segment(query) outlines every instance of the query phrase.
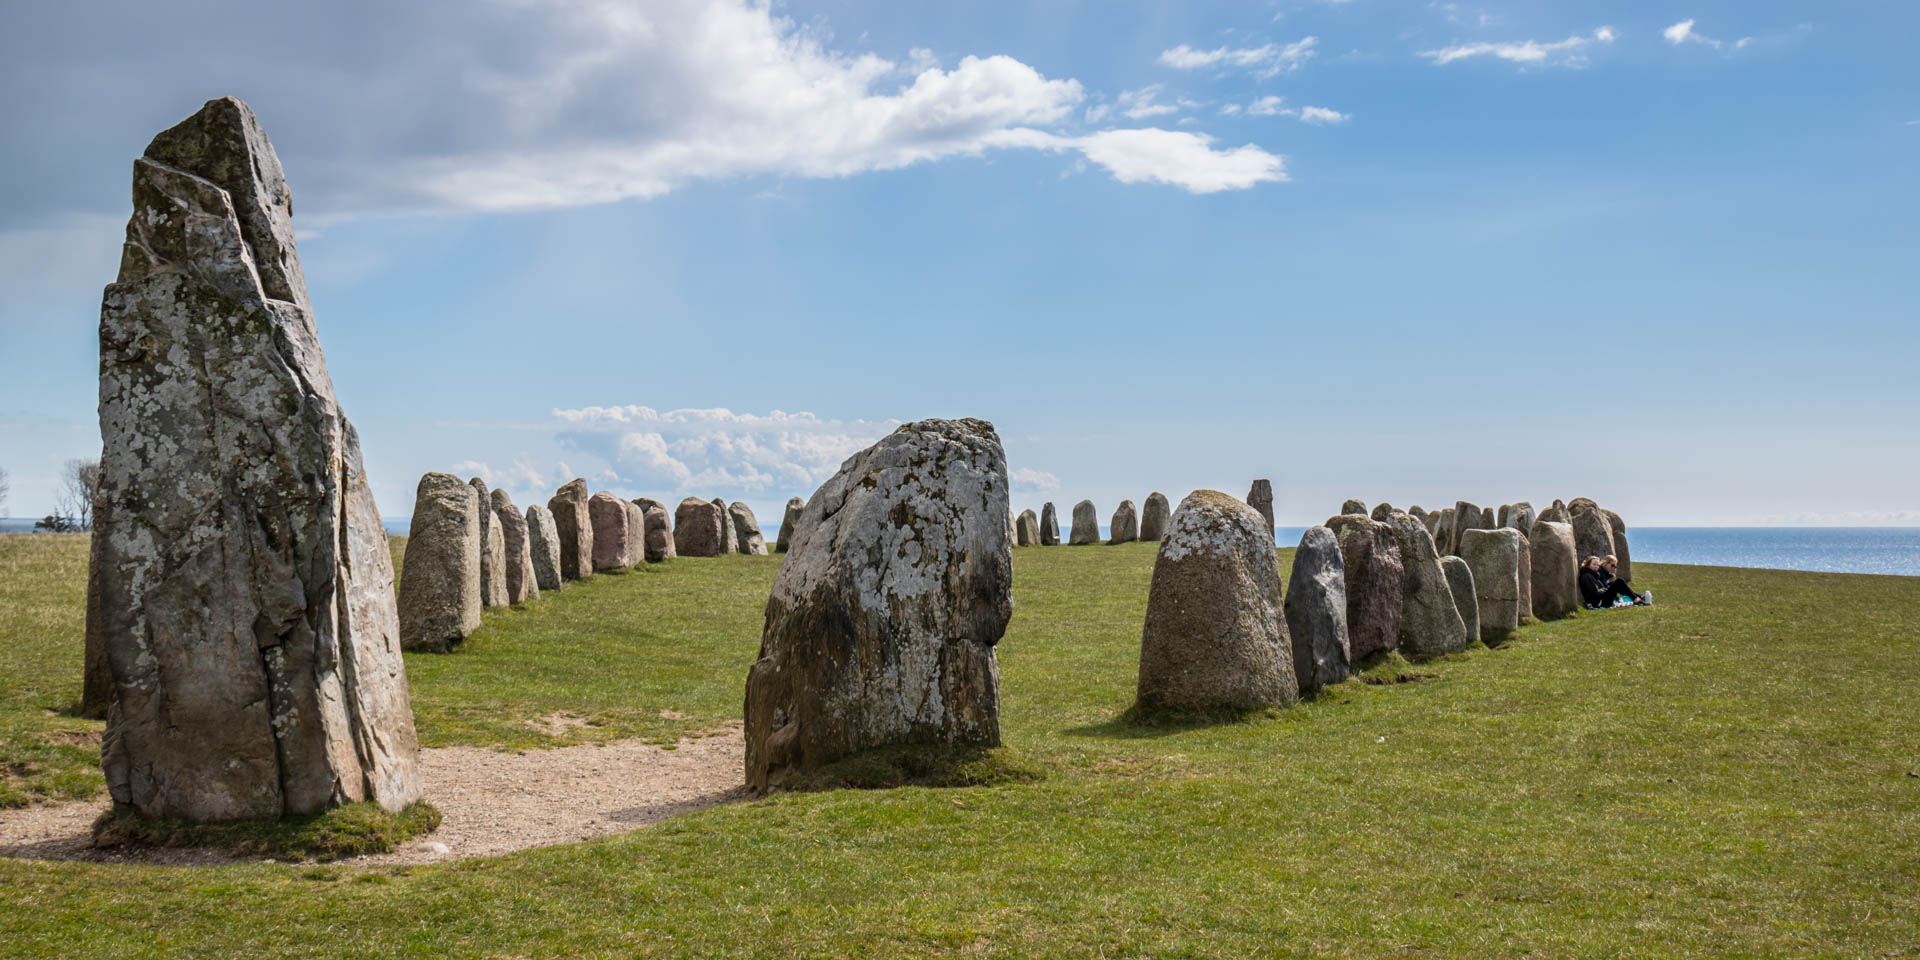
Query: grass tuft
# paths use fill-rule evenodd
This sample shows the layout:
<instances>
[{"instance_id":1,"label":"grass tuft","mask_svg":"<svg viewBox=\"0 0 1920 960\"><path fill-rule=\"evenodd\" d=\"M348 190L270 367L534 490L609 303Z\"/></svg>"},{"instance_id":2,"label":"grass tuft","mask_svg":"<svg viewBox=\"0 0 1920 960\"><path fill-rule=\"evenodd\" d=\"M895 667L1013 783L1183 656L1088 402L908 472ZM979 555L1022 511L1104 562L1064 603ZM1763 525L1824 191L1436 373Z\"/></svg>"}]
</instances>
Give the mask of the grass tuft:
<instances>
[{"instance_id":1,"label":"grass tuft","mask_svg":"<svg viewBox=\"0 0 1920 960\"><path fill-rule=\"evenodd\" d=\"M317 815L268 820L207 823L147 819L117 807L102 814L93 826L93 845L102 849L124 845L215 848L235 856L328 862L342 858L391 852L407 841L432 832L441 824L441 812L424 800L415 802L395 814L372 802L348 804Z\"/></svg>"}]
</instances>

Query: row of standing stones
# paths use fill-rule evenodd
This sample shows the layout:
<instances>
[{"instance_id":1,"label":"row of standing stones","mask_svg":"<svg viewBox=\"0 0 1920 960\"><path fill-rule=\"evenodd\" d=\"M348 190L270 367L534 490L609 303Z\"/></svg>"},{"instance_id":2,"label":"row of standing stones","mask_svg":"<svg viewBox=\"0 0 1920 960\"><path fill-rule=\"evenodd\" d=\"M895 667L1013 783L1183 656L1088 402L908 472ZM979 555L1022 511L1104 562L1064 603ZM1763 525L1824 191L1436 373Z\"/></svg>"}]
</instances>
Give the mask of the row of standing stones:
<instances>
[{"instance_id":1,"label":"row of standing stones","mask_svg":"<svg viewBox=\"0 0 1920 960\"><path fill-rule=\"evenodd\" d=\"M1108 544L1162 540L1166 534L1170 513L1170 503L1162 493L1152 492L1138 510L1132 500L1122 500L1110 520ZM1010 533L1016 546L1053 546L1062 543L1054 504L1048 501L1037 515L1032 509L1023 510L1014 520ZM1086 545L1100 542L1096 506L1089 500L1082 500L1073 507L1068 545Z\"/></svg>"}]
</instances>

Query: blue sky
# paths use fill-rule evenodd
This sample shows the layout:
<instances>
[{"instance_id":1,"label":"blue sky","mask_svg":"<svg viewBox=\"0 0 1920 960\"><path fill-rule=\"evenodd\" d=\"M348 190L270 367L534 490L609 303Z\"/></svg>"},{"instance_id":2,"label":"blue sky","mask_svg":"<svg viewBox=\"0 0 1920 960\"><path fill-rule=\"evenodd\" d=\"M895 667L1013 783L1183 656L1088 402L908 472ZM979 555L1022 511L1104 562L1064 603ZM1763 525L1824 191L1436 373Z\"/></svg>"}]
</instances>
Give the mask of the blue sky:
<instances>
[{"instance_id":1,"label":"blue sky","mask_svg":"<svg viewBox=\"0 0 1920 960\"><path fill-rule=\"evenodd\" d=\"M404 517L423 470L479 473L527 503L576 474L621 494L747 499L766 522L896 420L975 415L997 423L1015 471L1015 508L1092 498L1105 515L1119 499L1273 479L1281 522L1317 522L1351 495L1403 505L1592 496L1639 523L1920 523L1920 57L1920 5L1904 3L985 3L448 1L273 9L251 4L39 4L11 7L0 42L6 137L0 153L0 453L16 517L50 510L59 462L98 451L94 414L99 290L115 273L132 161L150 136L219 94L247 98L275 141L294 192L300 247L334 384L361 433L382 513Z\"/></svg>"}]
</instances>

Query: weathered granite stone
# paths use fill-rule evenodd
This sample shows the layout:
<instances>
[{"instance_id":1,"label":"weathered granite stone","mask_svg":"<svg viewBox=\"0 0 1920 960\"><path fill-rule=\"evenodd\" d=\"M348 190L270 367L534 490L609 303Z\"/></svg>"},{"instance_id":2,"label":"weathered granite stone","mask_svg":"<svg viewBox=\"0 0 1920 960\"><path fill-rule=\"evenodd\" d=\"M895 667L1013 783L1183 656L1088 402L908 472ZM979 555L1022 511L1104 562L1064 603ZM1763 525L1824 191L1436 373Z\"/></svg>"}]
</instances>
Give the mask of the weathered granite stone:
<instances>
[{"instance_id":1,"label":"weathered granite stone","mask_svg":"<svg viewBox=\"0 0 1920 960\"><path fill-rule=\"evenodd\" d=\"M1344 566L1336 535L1325 525L1307 528L1295 553L1284 602L1284 611L1292 648L1294 674L1302 695L1346 680L1350 657Z\"/></svg>"},{"instance_id":2,"label":"weathered granite stone","mask_svg":"<svg viewBox=\"0 0 1920 960\"><path fill-rule=\"evenodd\" d=\"M1583 497L1577 497L1565 504L1569 516L1588 510L1599 510L1597 503L1592 499Z\"/></svg>"},{"instance_id":3,"label":"weathered granite stone","mask_svg":"<svg viewBox=\"0 0 1920 960\"><path fill-rule=\"evenodd\" d=\"M715 557L727 552L723 538L726 532L722 516L724 512L713 503L694 497L686 497L676 508L673 521L675 550L677 555L691 557Z\"/></svg>"},{"instance_id":4,"label":"weathered granite stone","mask_svg":"<svg viewBox=\"0 0 1920 960\"><path fill-rule=\"evenodd\" d=\"M1533 616L1543 620L1558 619L1572 614L1580 606L1580 595L1577 582L1578 561L1572 527L1565 523L1546 520L1535 522L1531 536L1531 578Z\"/></svg>"},{"instance_id":5,"label":"weathered granite stone","mask_svg":"<svg viewBox=\"0 0 1920 960\"><path fill-rule=\"evenodd\" d=\"M729 522L734 534L734 552L745 555L767 555L768 553L762 533L757 523L757 519L748 505L743 502L735 501L728 505Z\"/></svg>"},{"instance_id":6,"label":"weathered granite stone","mask_svg":"<svg viewBox=\"0 0 1920 960\"><path fill-rule=\"evenodd\" d=\"M804 509L805 501L798 497L792 497L786 504L781 526L777 536L776 545L777 551L784 553L789 549L793 526Z\"/></svg>"},{"instance_id":7,"label":"weathered granite stone","mask_svg":"<svg viewBox=\"0 0 1920 960\"><path fill-rule=\"evenodd\" d=\"M1245 501L1263 517L1271 537L1274 531L1273 494L1270 479L1261 478L1254 480Z\"/></svg>"},{"instance_id":8,"label":"weathered granite stone","mask_svg":"<svg viewBox=\"0 0 1920 960\"><path fill-rule=\"evenodd\" d=\"M1441 568L1446 580L1455 609L1463 624L1468 644L1479 640L1479 626L1476 595L1477 591L1472 578L1471 568L1463 559L1455 554L1440 558Z\"/></svg>"},{"instance_id":9,"label":"weathered granite stone","mask_svg":"<svg viewBox=\"0 0 1920 960\"><path fill-rule=\"evenodd\" d=\"M1112 516L1109 531L1109 545L1139 541L1139 527L1136 509L1132 501L1123 499Z\"/></svg>"},{"instance_id":10,"label":"weathered granite stone","mask_svg":"<svg viewBox=\"0 0 1920 960\"><path fill-rule=\"evenodd\" d=\"M399 637L405 650L446 652L465 639L481 622L483 584L480 575L479 508L476 489L449 475L429 472L419 482L403 562L403 573L398 592Z\"/></svg>"},{"instance_id":11,"label":"weathered granite stone","mask_svg":"<svg viewBox=\"0 0 1920 960\"><path fill-rule=\"evenodd\" d=\"M480 506L480 528L482 600L483 609L510 604L506 580L504 539L494 528L491 492L482 479L474 476L468 483L475 488Z\"/></svg>"},{"instance_id":12,"label":"weathered granite stone","mask_svg":"<svg viewBox=\"0 0 1920 960\"><path fill-rule=\"evenodd\" d=\"M629 551L629 514L625 500L603 490L592 494L589 500L589 516L592 527L592 570L597 573L631 569L632 561Z\"/></svg>"},{"instance_id":13,"label":"weathered granite stone","mask_svg":"<svg viewBox=\"0 0 1920 960\"><path fill-rule=\"evenodd\" d=\"M1085 545L1099 542L1096 509L1090 500L1083 500L1076 504L1073 510L1069 545Z\"/></svg>"},{"instance_id":14,"label":"weathered granite stone","mask_svg":"<svg viewBox=\"0 0 1920 960\"><path fill-rule=\"evenodd\" d=\"M721 546L721 553L726 554L737 553L737 535L734 527L732 515L728 510L726 502L721 498L715 498L712 503L720 512L722 525Z\"/></svg>"},{"instance_id":15,"label":"weathered granite stone","mask_svg":"<svg viewBox=\"0 0 1920 960\"><path fill-rule=\"evenodd\" d=\"M1172 516L1167 538L1161 543L1152 574L1140 656L1136 710L1144 714L1286 707L1298 700L1273 534L1256 508L1217 491L1199 490L1187 496Z\"/></svg>"},{"instance_id":16,"label":"weathered granite stone","mask_svg":"<svg viewBox=\"0 0 1920 960\"><path fill-rule=\"evenodd\" d=\"M1631 581L1632 577L1631 555L1624 520L1614 511L1602 509L1602 512L1607 521L1613 542L1613 551L1618 563L1616 575L1619 579Z\"/></svg>"},{"instance_id":17,"label":"weathered granite stone","mask_svg":"<svg viewBox=\"0 0 1920 960\"><path fill-rule=\"evenodd\" d=\"M393 811L420 797L417 749L399 636L387 539L366 479L357 434L338 407L324 361L294 241L290 195L273 148L245 103L224 97L154 138L133 168L133 203L118 277L103 293L100 324L99 421L104 443L94 536L101 538L97 620L113 681L113 700L102 747L102 766L111 800L147 817L210 821L315 813L339 804L370 799Z\"/></svg>"},{"instance_id":18,"label":"weathered granite stone","mask_svg":"<svg viewBox=\"0 0 1920 960\"><path fill-rule=\"evenodd\" d=\"M1486 529L1491 525L1483 525L1483 509L1469 501L1458 501L1453 509L1454 522L1451 536L1445 544L1436 544L1441 553L1447 555L1458 555L1463 536L1467 531L1475 529Z\"/></svg>"},{"instance_id":19,"label":"weathered granite stone","mask_svg":"<svg viewBox=\"0 0 1920 960\"><path fill-rule=\"evenodd\" d=\"M1605 557L1611 555L1616 555L1610 526L1606 517L1597 507L1589 507L1584 504L1581 510L1571 510L1571 525L1574 532L1578 561L1583 562L1589 557Z\"/></svg>"},{"instance_id":20,"label":"weathered granite stone","mask_svg":"<svg viewBox=\"0 0 1920 960\"><path fill-rule=\"evenodd\" d=\"M872 747L903 744L998 745L998 668L994 652L1012 613L1012 555L1007 537L1008 485L1004 452L991 424L977 419L913 421L850 459L807 501L769 598L760 654L748 676L745 707L746 783L757 791L779 786L792 775Z\"/></svg>"},{"instance_id":21,"label":"weathered granite stone","mask_svg":"<svg viewBox=\"0 0 1920 960\"><path fill-rule=\"evenodd\" d=\"M528 547L536 585L539 590L556 591L564 589L566 584L560 568L561 549L557 530L551 512L536 503L525 510L528 533Z\"/></svg>"},{"instance_id":22,"label":"weathered granite stone","mask_svg":"<svg viewBox=\"0 0 1920 960\"><path fill-rule=\"evenodd\" d=\"M1440 524L1444 517L1444 511L1430 511L1423 515L1409 514L1420 521L1428 531L1430 536L1434 537L1437 543L1440 536Z\"/></svg>"},{"instance_id":23,"label":"weathered granite stone","mask_svg":"<svg viewBox=\"0 0 1920 960\"><path fill-rule=\"evenodd\" d=\"M1343 515L1328 519L1326 525L1336 533L1343 563L1350 659L1354 661L1397 647L1404 604L1404 571L1397 539L1389 526L1363 515Z\"/></svg>"},{"instance_id":24,"label":"weathered granite stone","mask_svg":"<svg viewBox=\"0 0 1920 960\"><path fill-rule=\"evenodd\" d=\"M81 715L91 719L105 719L113 697L113 678L103 631L104 620L100 606L100 586L103 550L106 538L101 532L90 535L89 560L83 645L83 684ZM96 500L93 513L98 517L99 505Z\"/></svg>"},{"instance_id":25,"label":"weathered granite stone","mask_svg":"<svg viewBox=\"0 0 1920 960\"><path fill-rule=\"evenodd\" d=\"M1521 501L1502 508L1499 527L1510 527L1519 531L1524 538L1530 535L1532 526L1536 519L1535 510L1529 502Z\"/></svg>"},{"instance_id":26,"label":"weathered granite stone","mask_svg":"<svg viewBox=\"0 0 1920 960\"><path fill-rule=\"evenodd\" d=\"M491 492L490 499L496 527L502 535L505 557L505 576L509 604L517 605L538 597L539 588L533 567L527 521L505 491L497 489Z\"/></svg>"},{"instance_id":27,"label":"weathered granite stone","mask_svg":"<svg viewBox=\"0 0 1920 960\"><path fill-rule=\"evenodd\" d=\"M577 478L559 488L555 496L550 499L548 505L560 546L559 558L561 575L564 580L580 580L592 575L594 550L592 522L589 511L590 494L585 479Z\"/></svg>"},{"instance_id":28,"label":"weathered granite stone","mask_svg":"<svg viewBox=\"0 0 1920 960\"><path fill-rule=\"evenodd\" d=\"M1441 510L1436 530L1431 532L1431 537L1435 545L1436 551L1444 552L1445 546L1451 544L1455 533L1456 521L1455 508L1449 507Z\"/></svg>"},{"instance_id":29,"label":"weathered granite stone","mask_svg":"<svg viewBox=\"0 0 1920 960\"><path fill-rule=\"evenodd\" d=\"M1493 507L1483 507L1481 510L1479 525L1474 529L1495 529L1499 526L1496 522L1495 513Z\"/></svg>"},{"instance_id":30,"label":"weathered granite stone","mask_svg":"<svg viewBox=\"0 0 1920 960\"><path fill-rule=\"evenodd\" d=\"M1045 502L1041 514L1041 544L1044 546L1059 545L1060 537L1055 506L1052 502Z\"/></svg>"},{"instance_id":31,"label":"weathered granite stone","mask_svg":"<svg viewBox=\"0 0 1920 960\"><path fill-rule=\"evenodd\" d=\"M1143 541L1155 542L1165 539L1171 512L1170 504L1165 494L1155 491L1148 496L1142 507L1139 539Z\"/></svg>"},{"instance_id":32,"label":"weathered granite stone","mask_svg":"<svg viewBox=\"0 0 1920 960\"><path fill-rule=\"evenodd\" d=\"M675 538L670 517L663 503L649 498L636 498L635 503L641 507L645 523L643 534L645 556L648 563L659 563L673 558L677 555Z\"/></svg>"},{"instance_id":33,"label":"weathered granite stone","mask_svg":"<svg viewBox=\"0 0 1920 960\"><path fill-rule=\"evenodd\" d=\"M1461 557L1472 571L1480 639L1490 645L1503 641L1518 627L1520 614L1521 550L1522 538L1518 531L1510 528L1470 530L1463 538Z\"/></svg>"},{"instance_id":34,"label":"weathered granite stone","mask_svg":"<svg viewBox=\"0 0 1920 960\"><path fill-rule=\"evenodd\" d=\"M1518 538L1518 593L1517 616L1523 620L1533 617L1532 563L1531 534L1521 534Z\"/></svg>"},{"instance_id":35,"label":"weathered granite stone","mask_svg":"<svg viewBox=\"0 0 1920 960\"><path fill-rule=\"evenodd\" d=\"M1032 509L1022 511L1019 516L1016 527L1016 546L1038 546L1040 541L1040 529L1038 516Z\"/></svg>"},{"instance_id":36,"label":"weathered granite stone","mask_svg":"<svg viewBox=\"0 0 1920 960\"><path fill-rule=\"evenodd\" d=\"M1571 524L1571 517L1567 505L1556 498L1549 507L1538 514L1537 521L1546 521Z\"/></svg>"},{"instance_id":37,"label":"weathered granite stone","mask_svg":"<svg viewBox=\"0 0 1920 960\"><path fill-rule=\"evenodd\" d=\"M1387 502L1381 502L1374 507L1370 514L1370 518L1376 521L1383 522L1395 512L1391 504Z\"/></svg>"},{"instance_id":38,"label":"weathered granite stone","mask_svg":"<svg viewBox=\"0 0 1920 960\"><path fill-rule=\"evenodd\" d=\"M1424 527L1427 525L1427 521L1428 513L1418 504L1409 507L1407 511L1408 515L1420 521Z\"/></svg>"},{"instance_id":39,"label":"weathered granite stone","mask_svg":"<svg viewBox=\"0 0 1920 960\"><path fill-rule=\"evenodd\" d=\"M1407 515L1396 513L1386 522L1395 534L1404 571L1403 608L1397 647L1408 659L1423 660L1464 650L1469 642L1465 624L1456 607L1433 540L1419 523Z\"/></svg>"},{"instance_id":40,"label":"weathered granite stone","mask_svg":"<svg viewBox=\"0 0 1920 960\"><path fill-rule=\"evenodd\" d=\"M631 567L637 569L642 567L647 563L645 545L646 520L643 507L628 499L623 503L628 515L628 556Z\"/></svg>"},{"instance_id":41,"label":"weathered granite stone","mask_svg":"<svg viewBox=\"0 0 1920 960\"><path fill-rule=\"evenodd\" d=\"M1338 515L1358 515L1365 516L1370 513L1364 501L1350 498L1344 501Z\"/></svg>"}]
</instances>

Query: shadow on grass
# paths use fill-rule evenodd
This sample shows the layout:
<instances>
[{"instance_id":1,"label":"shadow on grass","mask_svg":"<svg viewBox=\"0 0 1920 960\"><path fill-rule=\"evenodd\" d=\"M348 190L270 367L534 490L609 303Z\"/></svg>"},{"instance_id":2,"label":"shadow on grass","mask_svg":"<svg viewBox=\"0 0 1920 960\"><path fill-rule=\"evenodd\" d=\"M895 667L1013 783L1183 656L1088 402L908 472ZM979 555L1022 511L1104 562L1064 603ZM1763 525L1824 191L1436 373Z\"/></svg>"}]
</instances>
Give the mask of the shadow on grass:
<instances>
[{"instance_id":1,"label":"shadow on grass","mask_svg":"<svg viewBox=\"0 0 1920 960\"><path fill-rule=\"evenodd\" d=\"M1118 740L1154 739L1216 726L1250 723L1279 718L1283 712L1277 708L1239 709L1222 709L1199 711L1143 711L1136 705L1117 717L1104 723L1081 726L1062 730L1063 735Z\"/></svg>"},{"instance_id":2,"label":"shadow on grass","mask_svg":"<svg viewBox=\"0 0 1920 960\"><path fill-rule=\"evenodd\" d=\"M965 747L942 745L902 745L871 749L793 776L778 787L783 792L810 792L839 789L889 789L908 786L941 787L973 787L1032 782L1044 779L1044 770L1005 747Z\"/></svg>"},{"instance_id":3,"label":"shadow on grass","mask_svg":"<svg viewBox=\"0 0 1920 960\"><path fill-rule=\"evenodd\" d=\"M417 801L394 814L371 802L347 804L317 815L289 817L275 820L246 820L209 823L146 819L122 809L109 809L93 824L93 847L106 848L127 845L162 847L203 847L217 849L234 856L329 861L347 857L390 852L406 841L438 829L442 814L427 801Z\"/></svg>"}]
</instances>

